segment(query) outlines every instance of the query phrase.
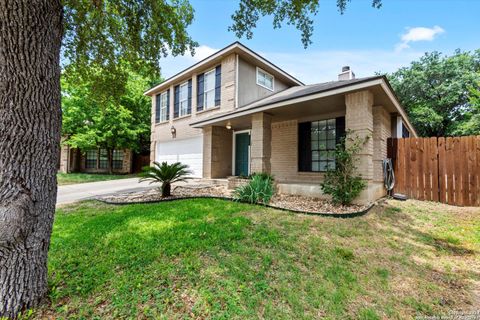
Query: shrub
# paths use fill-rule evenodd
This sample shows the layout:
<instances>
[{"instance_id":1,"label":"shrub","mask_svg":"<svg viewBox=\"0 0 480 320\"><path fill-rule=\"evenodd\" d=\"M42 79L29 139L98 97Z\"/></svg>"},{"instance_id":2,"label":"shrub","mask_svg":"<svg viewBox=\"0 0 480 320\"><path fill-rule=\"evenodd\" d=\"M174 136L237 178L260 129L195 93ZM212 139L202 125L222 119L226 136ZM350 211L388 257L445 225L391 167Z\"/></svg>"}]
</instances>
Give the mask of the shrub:
<instances>
[{"instance_id":1,"label":"shrub","mask_svg":"<svg viewBox=\"0 0 480 320\"><path fill-rule=\"evenodd\" d=\"M252 203L259 203L268 204L270 201L274 193L273 180L272 176L264 173L259 174L253 174L248 184L241 186L236 188L233 194L235 200L245 202Z\"/></svg>"},{"instance_id":2,"label":"shrub","mask_svg":"<svg viewBox=\"0 0 480 320\"><path fill-rule=\"evenodd\" d=\"M369 137L361 139L357 136L351 138L351 132L347 132L347 134L336 147L335 156L335 168L327 171L325 175L324 180L321 184L322 191L326 194L330 195L334 204L348 205L365 189L366 183L361 176L356 173L356 162L358 161L357 156L363 145L368 141Z\"/></svg>"},{"instance_id":3,"label":"shrub","mask_svg":"<svg viewBox=\"0 0 480 320\"><path fill-rule=\"evenodd\" d=\"M272 180L273 182L274 178L273 175L268 174L270 173L263 172L259 172L261 173L253 173L248 176L248 179L252 179L255 176L259 176L263 179L267 179L268 178Z\"/></svg>"},{"instance_id":4,"label":"shrub","mask_svg":"<svg viewBox=\"0 0 480 320\"><path fill-rule=\"evenodd\" d=\"M140 175L141 178L140 181L144 181L149 180L153 183L162 183L161 188L162 197L167 197L171 196L171 184L175 182L186 181L191 173L188 169L188 165L185 165L179 162L169 164L166 162L159 163L154 161L154 166L151 167L147 166L143 168L143 171Z\"/></svg>"}]
</instances>

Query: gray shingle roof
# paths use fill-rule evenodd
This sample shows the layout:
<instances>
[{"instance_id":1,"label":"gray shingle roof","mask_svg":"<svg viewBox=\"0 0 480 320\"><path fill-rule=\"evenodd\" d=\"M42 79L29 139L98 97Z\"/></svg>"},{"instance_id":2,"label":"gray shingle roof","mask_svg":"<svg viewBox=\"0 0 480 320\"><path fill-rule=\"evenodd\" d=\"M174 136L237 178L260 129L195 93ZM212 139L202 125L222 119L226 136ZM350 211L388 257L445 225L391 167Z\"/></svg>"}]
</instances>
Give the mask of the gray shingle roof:
<instances>
[{"instance_id":1,"label":"gray shingle roof","mask_svg":"<svg viewBox=\"0 0 480 320\"><path fill-rule=\"evenodd\" d=\"M316 84L301 86L294 86L269 96L253 102L249 104L239 108L239 110L244 110L263 106L292 99L332 90L343 87L376 79L382 78L382 76L373 76L371 77L367 77L349 80L338 81L334 81Z\"/></svg>"},{"instance_id":2,"label":"gray shingle roof","mask_svg":"<svg viewBox=\"0 0 480 320\"><path fill-rule=\"evenodd\" d=\"M384 78L384 76L374 76L370 77L367 77L349 80L335 81L309 85L295 86L250 103L235 110L215 114L210 117L191 123L192 126L207 121L242 112L248 110L270 105L276 103L314 94L330 91L336 89L374 80Z\"/></svg>"}]
</instances>

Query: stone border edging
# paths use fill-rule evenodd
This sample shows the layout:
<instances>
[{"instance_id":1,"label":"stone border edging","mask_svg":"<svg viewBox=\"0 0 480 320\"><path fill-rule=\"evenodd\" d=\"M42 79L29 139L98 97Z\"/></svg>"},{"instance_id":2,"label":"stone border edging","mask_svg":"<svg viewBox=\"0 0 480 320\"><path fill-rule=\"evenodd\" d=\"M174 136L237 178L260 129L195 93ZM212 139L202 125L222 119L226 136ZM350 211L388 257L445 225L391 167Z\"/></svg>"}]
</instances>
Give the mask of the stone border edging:
<instances>
[{"instance_id":1,"label":"stone border edging","mask_svg":"<svg viewBox=\"0 0 480 320\"><path fill-rule=\"evenodd\" d=\"M258 203L253 205L255 205L274 209L278 210L291 212L299 214L313 215L320 216L336 218L353 218L362 216L366 214L374 207L375 203L373 203L365 209L361 211L346 213L327 213L306 211L284 208L266 204L260 204ZM162 200L152 200L129 202L116 202L95 198L95 200L102 202L106 204L115 205L147 204L156 203L175 201L181 200L196 199L216 199L234 202L238 202L243 203L250 204L252 203L236 201L232 198L228 197L214 196L187 196L183 197L170 198Z\"/></svg>"}]
</instances>

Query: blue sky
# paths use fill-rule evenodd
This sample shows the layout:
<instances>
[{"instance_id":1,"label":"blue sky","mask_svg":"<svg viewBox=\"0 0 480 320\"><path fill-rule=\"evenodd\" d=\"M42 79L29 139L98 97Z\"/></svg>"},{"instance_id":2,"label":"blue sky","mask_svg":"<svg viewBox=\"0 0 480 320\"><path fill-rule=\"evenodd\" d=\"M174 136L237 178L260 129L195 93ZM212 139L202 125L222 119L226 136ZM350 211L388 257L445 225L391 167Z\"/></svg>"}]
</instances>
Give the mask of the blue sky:
<instances>
[{"instance_id":1,"label":"blue sky","mask_svg":"<svg viewBox=\"0 0 480 320\"><path fill-rule=\"evenodd\" d=\"M352 0L344 15L340 15L333 0L320 0L320 12L315 18L313 44L306 49L301 44L299 31L289 26L284 26L280 29L273 29L271 17L264 18L257 26L253 39L237 39L233 33L226 30L231 23L230 16L238 6L238 0L191 0L195 13L195 20L189 28L190 34L200 45L195 56L169 57L161 62L162 76L167 77L172 75L231 43L238 40L306 83L314 83L334 80L343 65L349 65L358 77L371 76L375 71L390 72L408 64L426 52L436 50L450 55L455 49L472 50L480 48L480 0L383 0L383 6L379 9L371 8L371 0Z\"/></svg>"}]
</instances>

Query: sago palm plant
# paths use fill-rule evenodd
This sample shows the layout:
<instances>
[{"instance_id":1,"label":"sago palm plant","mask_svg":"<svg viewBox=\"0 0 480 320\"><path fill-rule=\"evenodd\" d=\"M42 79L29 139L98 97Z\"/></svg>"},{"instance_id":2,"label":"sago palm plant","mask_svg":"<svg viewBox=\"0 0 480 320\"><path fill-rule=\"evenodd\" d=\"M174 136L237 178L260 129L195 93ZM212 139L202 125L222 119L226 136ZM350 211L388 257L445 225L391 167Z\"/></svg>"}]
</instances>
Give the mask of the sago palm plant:
<instances>
[{"instance_id":1,"label":"sago palm plant","mask_svg":"<svg viewBox=\"0 0 480 320\"><path fill-rule=\"evenodd\" d=\"M183 164L179 162L169 164L166 162L159 163L154 161L154 165L150 167L148 166L144 167L143 171L140 175L140 181L146 181L150 180L150 183L161 183L161 190L162 198L171 196L171 184L177 182L185 181L191 177L187 177L192 173L188 169L188 165Z\"/></svg>"}]
</instances>

